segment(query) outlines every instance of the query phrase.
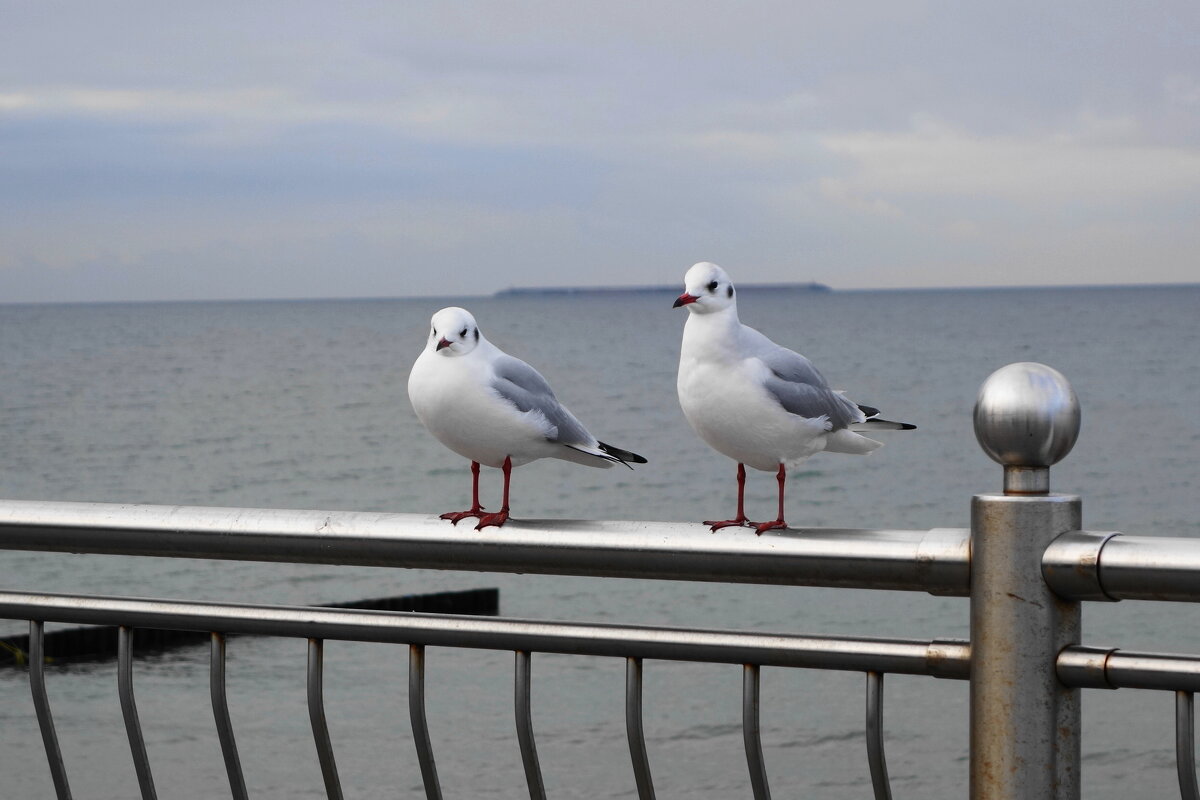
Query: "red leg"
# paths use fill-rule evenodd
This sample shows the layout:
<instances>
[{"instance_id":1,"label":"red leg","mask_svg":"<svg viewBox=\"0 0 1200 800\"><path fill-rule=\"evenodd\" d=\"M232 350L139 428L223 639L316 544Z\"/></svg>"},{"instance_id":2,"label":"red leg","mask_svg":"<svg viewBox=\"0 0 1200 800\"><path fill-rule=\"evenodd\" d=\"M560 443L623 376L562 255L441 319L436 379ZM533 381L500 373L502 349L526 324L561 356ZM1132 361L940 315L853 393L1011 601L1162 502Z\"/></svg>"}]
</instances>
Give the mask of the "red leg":
<instances>
[{"instance_id":1,"label":"red leg","mask_svg":"<svg viewBox=\"0 0 1200 800\"><path fill-rule=\"evenodd\" d=\"M756 526L756 533L759 535L768 530L786 528L787 525L784 519L784 493L786 474L784 463L780 463L777 474L778 490L778 516L776 520L768 522L761 523Z\"/></svg>"},{"instance_id":2,"label":"red leg","mask_svg":"<svg viewBox=\"0 0 1200 800\"><path fill-rule=\"evenodd\" d=\"M480 466L478 462L472 461L471 465L472 479L472 506L469 510L460 512L449 512L439 515L441 519L449 520L456 525L458 521L468 517L479 517L483 508L480 504L479 499L479 482Z\"/></svg>"},{"instance_id":3,"label":"red leg","mask_svg":"<svg viewBox=\"0 0 1200 800\"><path fill-rule=\"evenodd\" d=\"M511 458L506 456L502 469L503 473L503 498L502 507L499 512L480 516L475 530L480 530L485 527L490 526L500 527L509 519L509 492L511 472Z\"/></svg>"},{"instance_id":4,"label":"red leg","mask_svg":"<svg viewBox=\"0 0 1200 800\"><path fill-rule=\"evenodd\" d=\"M724 527L735 526L741 526L750 524L745 515L744 510L744 494L746 475L744 464L739 463L737 472L738 492L737 514L734 519L721 521L705 521L704 524L711 526L711 531L714 532Z\"/></svg>"}]
</instances>

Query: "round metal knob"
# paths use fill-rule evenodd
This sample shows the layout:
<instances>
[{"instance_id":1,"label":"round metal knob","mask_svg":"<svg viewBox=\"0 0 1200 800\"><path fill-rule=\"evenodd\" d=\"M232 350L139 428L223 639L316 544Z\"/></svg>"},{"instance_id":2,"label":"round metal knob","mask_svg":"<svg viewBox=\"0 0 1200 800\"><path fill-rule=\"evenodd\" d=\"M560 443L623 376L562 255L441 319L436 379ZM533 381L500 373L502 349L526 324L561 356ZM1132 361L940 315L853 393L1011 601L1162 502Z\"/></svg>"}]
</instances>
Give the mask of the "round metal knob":
<instances>
[{"instance_id":1,"label":"round metal knob","mask_svg":"<svg viewBox=\"0 0 1200 800\"><path fill-rule=\"evenodd\" d=\"M1018 474L1029 471L1042 473L1069 453L1078 438L1081 416L1078 399L1066 378L1056 370L1040 363L1022 362L1008 365L997 370L986 379L980 389L974 412L974 428L979 443L992 459L1006 467L1006 490L1022 491ZM1029 482L1029 475L1024 491L1048 491L1048 480Z\"/></svg>"}]
</instances>

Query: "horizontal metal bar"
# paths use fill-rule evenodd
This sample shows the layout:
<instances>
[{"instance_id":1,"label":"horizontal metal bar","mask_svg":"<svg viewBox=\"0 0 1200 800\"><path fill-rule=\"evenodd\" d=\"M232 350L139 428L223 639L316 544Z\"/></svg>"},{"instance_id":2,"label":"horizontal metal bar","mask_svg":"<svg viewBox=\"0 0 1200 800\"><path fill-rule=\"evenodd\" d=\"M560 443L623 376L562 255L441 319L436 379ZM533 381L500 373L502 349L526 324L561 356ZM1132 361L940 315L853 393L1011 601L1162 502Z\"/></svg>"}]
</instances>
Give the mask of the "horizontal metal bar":
<instances>
[{"instance_id":1,"label":"horizontal metal bar","mask_svg":"<svg viewBox=\"0 0 1200 800\"><path fill-rule=\"evenodd\" d=\"M486 571L923 591L946 595L967 596L969 575L968 532L964 529L903 530L797 529L756 537L739 528L713 534L700 523L546 520L512 520L501 529L454 526L434 515L29 501L0 501L0 549Z\"/></svg>"},{"instance_id":2,"label":"horizontal metal bar","mask_svg":"<svg viewBox=\"0 0 1200 800\"><path fill-rule=\"evenodd\" d=\"M1065 648L1059 655L1057 663L1057 674L1060 681L1069 687L1118 689L1123 688L1196 692L1200 690L1200 655L1124 651L1119 649L1076 645Z\"/></svg>"},{"instance_id":3,"label":"horizontal metal bar","mask_svg":"<svg viewBox=\"0 0 1200 800\"><path fill-rule=\"evenodd\" d=\"M1062 598L1070 600L1146 600L1200 602L1200 540L1193 538L1133 536L1111 532L1074 531L1058 538L1047 550L1043 558L1043 573L1051 589Z\"/></svg>"},{"instance_id":4,"label":"horizontal metal bar","mask_svg":"<svg viewBox=\"0 0 1200 800\"><path fill-rule=\"evenodd\" d=\"M867 637L810 636L703 629L689 629L466 616L282 606L245 605L0 591L0 618L21 619L311 638L635 658L745 664L924 675L953 679L969 678L970 643L952 639L923 640ZM1200 655L1135 652L1076 645L1065 648L1058 658L1058 677L1066 686L1088 688L1129 688L1200 692Z\"/></svg>"},{"instance_id":5,"label":"horizontal metal bar","mask_svg":"<svg viewBox=\"0 0 1200 800\"><path fill-rule=\"evenodd\" d=\"M934 640L802 636L783 634L580 623L467 616L283 606L242 605L128 598L0 592L0 618L103 624L127 624L141 627L377 642L603 656L766 665L930 675L944 678L967 679L969 667L969 647L965 641L944 639Z\"/></svg>"}]
</instances>

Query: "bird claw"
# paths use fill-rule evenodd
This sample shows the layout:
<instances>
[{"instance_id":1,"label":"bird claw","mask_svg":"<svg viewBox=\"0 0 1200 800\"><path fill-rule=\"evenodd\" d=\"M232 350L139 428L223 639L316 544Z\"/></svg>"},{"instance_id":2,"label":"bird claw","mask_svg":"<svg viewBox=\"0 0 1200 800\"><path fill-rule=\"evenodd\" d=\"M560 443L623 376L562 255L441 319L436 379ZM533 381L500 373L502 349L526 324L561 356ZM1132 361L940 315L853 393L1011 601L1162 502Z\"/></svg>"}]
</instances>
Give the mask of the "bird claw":
<instances>
[{"instance_id":1,"label":"bird claw","mask_svg":"<svg viewBox=\"0 0 1200 800\"><path fill-rule=\"evenodd\" d=\"M448 512L441 514L439 518L445 520L450 520L455 527L460 520L470 517L481 517L480 512L484 510L482 506L459 512Z\"/></svg>"},{"instance_id":2,"label":"bird claw","mask_svg":"<svg viewBox=\"0 0 1200 800\"><path fill-rule=\"evenodd\" d=\"M756 531L756 535L761 535L766 531L774 529L786 529L787 525L785 521L781 519L760 523L754 526Z\"/></svg>"},{"instance_id":3,"label":"bird claw","mask_svg":"<svg viewBox=\"0 0 1200 800\"><path fill-rule=\"evenodd\" d=\"M744 518L721 521L704 521L704 524L710 526L710 531L715 532L722 528L734 526L752 526L755 524Z\"/></svg>"},{"instance_id":4,"label":"bird claw","mask_svg":"<svg viewBox=\"0 0 1200 800\"><path fill-rule=\"evenodd\" d=\"M504 525L510 517L506 509L496 513L486 514L479 516L479 523L476 525L475 530L481 530L485 527L492 526L500 527Z\"/></svg>"}]
</instances>

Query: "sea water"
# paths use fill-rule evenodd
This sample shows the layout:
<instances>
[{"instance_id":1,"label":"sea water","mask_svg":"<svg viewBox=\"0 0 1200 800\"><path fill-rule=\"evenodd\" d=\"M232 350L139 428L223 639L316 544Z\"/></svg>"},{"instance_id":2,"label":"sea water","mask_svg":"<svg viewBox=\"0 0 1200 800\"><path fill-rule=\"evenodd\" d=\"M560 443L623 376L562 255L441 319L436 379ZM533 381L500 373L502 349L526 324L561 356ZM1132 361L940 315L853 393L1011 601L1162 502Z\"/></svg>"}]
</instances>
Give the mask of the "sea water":
<instances>
[{"instance_id":1,"label":"sea water","mask_svg":"<svg viewBox=\"0 0 1200 800\"><path fill-rule=\"evenodd\" d=\"M409 407L404 384L435 310L449 304L465 305L495 344L535 365L594 435L650 459L634 471L539 461L513 472L513 517L672 520L724 519L735 509L735 464L703 445L681 417L674 387L683 312L666 292L403 300L0 306L0 498L440 513L469 504L469 465L424 432ZM742 292L741 319L812 359L836 388L919 430L879 435L887 445L866 458L822 453L789 474L787 519L794 527L967 528L971 495L1000 490L1002 472L975 443L970 414L980 382L995 369L1013 361L1041 361L1064 372L1080 397L1084 421L1076 449L1051 472L1052 491L1082 494L1086 529L1164 536L1197 536L1200 450L1200 287L890 292ZM505 616L846 635L967 638L967 600L907 593L0 552L3 588L302 605L496 585ZM763 752L775 797L863 798L871 795L863 734L862 674L766 668L762 676ZM741 735L741 670L737 665L645 663L646 744L659 797L714 798L750 796ZM534 655L533 716L546 787L552 798L636 797L625 736L623 660ZM429 648L427 698L432 741L446 797L523 797L526 793L512 714L513 654ZM407 648L328 642L325 671L327 713L346 797L423 796L406 707ZM244 636L230 642L228 680L233 724L251 797L324 797L305 705L305 642ZM155 779L162 797L228 797L208 696L206 646L141 659L134 668L137 699ZM959 798L967 791L967 683L889 675L884 714L888 765L896 797ZM1084 797L1108 799L1175 793L1172 694L1088 691L1084 695ZM81 798L127 798L137 794L111 663L53 666L47 682L69 778ZM1132 649L1200 653L1200 612L1190 605L1130 602L1084 606L1084 642ZM4 797L53 796L25 673L0 669L0 770ZM754 519L774 515L775 476L751 470L746 501ZM499 506L500 474L483 470L484 505ZM0 620L0 633L25 632L26 622Z\"/></svg>"}]
</instances>

